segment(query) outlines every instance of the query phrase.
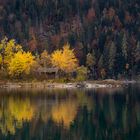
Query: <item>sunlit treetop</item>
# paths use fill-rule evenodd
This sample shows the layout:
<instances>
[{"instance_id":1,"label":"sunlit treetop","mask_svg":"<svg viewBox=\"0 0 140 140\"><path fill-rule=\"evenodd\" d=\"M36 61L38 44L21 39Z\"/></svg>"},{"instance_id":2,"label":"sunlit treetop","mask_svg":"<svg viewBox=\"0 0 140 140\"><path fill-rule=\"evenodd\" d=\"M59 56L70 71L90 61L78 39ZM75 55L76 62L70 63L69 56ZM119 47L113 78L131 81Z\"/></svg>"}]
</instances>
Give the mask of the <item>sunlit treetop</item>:
<instances>
[{"instance_id":1,"label":"sunlit treetop","mask_svg":"<svg viewBox=\"0 0 140 140\"><path fill-rule=\"evenodd\" d=\"M70 45L69 44L65 44L67 45L64 45L63 49L54 51L54 53L52 55L52 62L53 66L55 66L62 70L63 71L67 73L72 72L78 67L78 61L76 57L75 58L74 50L72 49L70 49Z\"/></svg>"}]
</instances>

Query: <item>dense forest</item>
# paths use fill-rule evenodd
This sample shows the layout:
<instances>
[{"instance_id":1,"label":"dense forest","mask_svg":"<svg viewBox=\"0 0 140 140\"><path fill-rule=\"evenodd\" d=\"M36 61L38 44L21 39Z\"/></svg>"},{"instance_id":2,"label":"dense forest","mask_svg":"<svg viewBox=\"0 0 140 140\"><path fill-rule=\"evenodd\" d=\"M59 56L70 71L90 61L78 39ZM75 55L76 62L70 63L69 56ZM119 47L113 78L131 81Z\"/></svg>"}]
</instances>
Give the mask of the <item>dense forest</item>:
<instances>
[{"instance_id":1,"label":"dense forest","mask_svg":"<svg viewBox=\"0 0 140 140\"><path fill-rule=\"evenodd\" d=\"M140 73L140 1L138 0L0 0L0 38L2 39L6 36L11 39L12 38L16 39L18 43L22 44L24 51L29 51L33 53L31 54L37 55L41 54L45 50L50 54L55 50L60 49L67 43L69 43L79 61L79 65L85 65L88 69L88 78L98 79L99 77L106 78L112 78L131 77Z\"/></svg>"}]
</instances>

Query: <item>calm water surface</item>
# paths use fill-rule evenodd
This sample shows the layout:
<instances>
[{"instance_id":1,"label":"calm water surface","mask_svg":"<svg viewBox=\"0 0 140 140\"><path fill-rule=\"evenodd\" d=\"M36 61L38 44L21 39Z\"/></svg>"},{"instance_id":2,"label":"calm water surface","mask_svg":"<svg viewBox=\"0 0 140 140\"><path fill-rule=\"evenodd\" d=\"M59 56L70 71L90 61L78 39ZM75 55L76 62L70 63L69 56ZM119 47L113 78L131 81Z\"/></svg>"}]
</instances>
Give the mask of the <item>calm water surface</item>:
<instances>
[{"instance_id":1,"label":"calm water surface","mask_svg":"<svg viewBox=\"0 0 140 140\"><path fill-rule=\"evenodd\" d=\"M137 85L130 85L129 87L120 89L114 89L82 90L50 90L46 91L40 90L9 90L5 91L0 88L0 140L140 140L140 87Z\"/></svg>"}]
</instances>

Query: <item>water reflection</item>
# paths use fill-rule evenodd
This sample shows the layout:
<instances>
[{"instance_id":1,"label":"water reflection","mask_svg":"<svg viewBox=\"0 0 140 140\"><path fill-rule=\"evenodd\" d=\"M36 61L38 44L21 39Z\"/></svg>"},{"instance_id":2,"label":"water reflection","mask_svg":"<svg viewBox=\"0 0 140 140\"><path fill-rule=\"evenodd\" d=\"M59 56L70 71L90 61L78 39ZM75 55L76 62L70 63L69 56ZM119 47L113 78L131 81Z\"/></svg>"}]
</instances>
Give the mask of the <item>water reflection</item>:
<instances>
[{"instance_id":1,"label":"water reflection","mask_svg":"<svg viewBox=\"0 0 140 140\"><path fill-rule=\"evenodd\" d=\"M110 91L101 89L95 90L76 90L44 91L5 91L1 91L0 98L0 139L5 140L19 140L23 139L28 140L67 140L89 140L98 139L96 140L105 139L124 139L139 139L140 137L140 93L139 95L140 88L135 86L136 87L130 87L122 89Z\"/></svg>"},{"instance_id":2,"label":"water reflection","mask_svg":"<svg viewBox=\"0 0 140 140\"><path fill-rule=\"evenodd\" d=\"M74 119L76 115L77 111L77 107L78 103L77 105L76 101L72 100L68 100L67 102L63 102L59 104L58 104L52 108L52 120L57 123L60 124L58 123L62 123L65 127L69 128L70 124Z\"/></svg>"}]
</instances>

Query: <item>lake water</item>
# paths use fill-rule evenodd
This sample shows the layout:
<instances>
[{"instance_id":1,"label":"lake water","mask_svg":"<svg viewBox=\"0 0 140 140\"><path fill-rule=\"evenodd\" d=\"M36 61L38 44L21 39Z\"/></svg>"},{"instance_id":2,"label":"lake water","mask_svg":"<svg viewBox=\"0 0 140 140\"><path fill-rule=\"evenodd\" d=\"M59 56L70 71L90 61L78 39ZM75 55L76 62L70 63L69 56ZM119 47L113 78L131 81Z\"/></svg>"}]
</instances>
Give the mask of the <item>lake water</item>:
<instances>
[{"instance_id":1,"label":"lake water","mask_svg":"<svg viewBox=\"0 0 140 140\"><path fill-rule=\"evenodd\" d=\"M108 89L86 90L81 89L75 90L49 90L45 91L41 90L0 90L0 140L140 140L140 87L137 85L131 85L125 88L115 89Z\"/></svg>"}]
</instances>

